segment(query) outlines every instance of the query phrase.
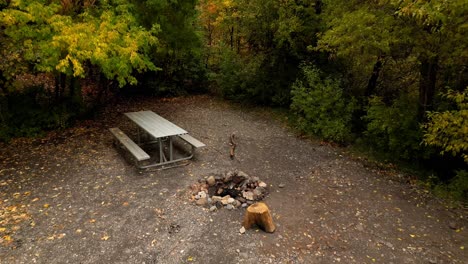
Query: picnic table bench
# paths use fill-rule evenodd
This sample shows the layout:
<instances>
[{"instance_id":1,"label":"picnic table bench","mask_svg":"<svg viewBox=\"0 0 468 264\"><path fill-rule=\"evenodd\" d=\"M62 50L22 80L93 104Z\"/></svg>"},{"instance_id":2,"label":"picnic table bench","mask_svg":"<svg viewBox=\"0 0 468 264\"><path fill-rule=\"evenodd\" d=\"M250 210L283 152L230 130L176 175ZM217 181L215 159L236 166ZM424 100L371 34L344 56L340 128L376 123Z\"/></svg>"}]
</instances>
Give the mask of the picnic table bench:
<instances>
[{"instance_id":1,"label":"picnic table bench","mask_svg":"<svg viewBox=\"0 0 468 264\"><path fill-rule=\"evenodd\" d=\"M192 158L196 149L206 145L188 134L188 132L162 117L151 111L140 111L125 113L126 116L137 125L137 142L135 142L118 128L109 128L110 132L114 135L115 140L131 154L135 160L137 167L141 169L158 166L162 166L175 163ZM158 145L159 154L155 153L155 159L148 164L142 164L143 161L148 161L152 158L146 151L141 148L145 145ZM180 139L191 147L190 151L175 154L174 142ZM142 141L144 137L147 141Z\"/></svg>"}]
</instances>

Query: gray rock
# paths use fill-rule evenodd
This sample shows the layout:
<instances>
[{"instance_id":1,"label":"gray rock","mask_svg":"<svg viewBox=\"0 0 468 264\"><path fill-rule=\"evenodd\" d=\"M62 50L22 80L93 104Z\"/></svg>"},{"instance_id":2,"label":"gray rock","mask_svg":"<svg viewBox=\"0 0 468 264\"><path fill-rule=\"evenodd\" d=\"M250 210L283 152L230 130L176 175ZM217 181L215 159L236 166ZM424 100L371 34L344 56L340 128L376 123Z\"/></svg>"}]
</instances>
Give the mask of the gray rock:
<instances>
[{"instance_id":1,"label":"gray rock","mask_svg":"<svg viewBox=\"0 0 468 264\"><path fill-rule=\"evenodd\" d=\"M230 196L227 200L227 201L229 204L233 204L235 201L235 199L231 197Z\"/></svg>"},{"instance_id":2,"label":"gray rock","mask_svg":"<svg viewBox=\"0 0 468 264\"><path fill-rule=\"evenodd\" d=\"M283 183L281 183L277 186L280 188L284 188L285 186L285 184Z\"/></svg>"},{"instance_id":3,"label":"gray rock","mask_svg":"<svg viewBox=\"0 0 468 264\"><path fill-rule=\"evenodd\" d=\"M268 185L264 182L262 181L261 180L258 184L259 187L266 188L267 186Z\"/></svg>"},{"instance_id":4,"label":"gray rock","mask_svg":"<svg viewBox=\"0 0 468 264\"><path fill-rule=\"evenodd\" d=\"M199 197L202 198L206 198L207 196L207 194L203 191L202 191L198 193Z\"/></svg>"},{"instance_id":5,"label":"gray rock","mask_svg":"<svg viewBox=\"0 0 468 264\"><path fill-rule=\"evenodd\" d=\"M201 198L195 202L197 203L195 204L202 206L207 204L207 199L205 196L205 198Z\"/></svg>"},{"instance_id":6,"label":"gray rock","mask_svg":"<svg viewBox=\"0 0 468 264\"><path fill-rule=\"evenodd\" d=\"M230 210L234 209L233 205L231 204L227 204L226 207L226 209Z\"/></svg>"},{"instance_id":7,"label":"gray rock","mask_svg":"<svg viewBox=\"0 0 468 264\"><path fill-rule=\"evenodd\" d=\"M195 195L195 199L197 200L201 198L200 195L196 194L198 195Z\"/></svg>"},{"instance_id":8,"label":"gray rock","mask_svg":"<svg viewBox=\"0 0 468 264\"><path fill-rule=\"evenodd\" d=\"M248 206L248 204L246 203L242 203L241 207L242 206L244 208Z\"/></svg>"},{"instance_id":9,"label":"gray rock","mask_svg":"<svg viewBox=\"0 0 468 264\"><path fill-rule=\"evenodd\" d=\"M204 179L199 179L198 182L204 184L202 183L206 183L206 180Z\"/></svg>"},{"instance_id":10,"label":"gray rock","mask_svg":"<svg viewBox=\"0 0 468 264\"><path fill-rule=\"evenodd\" d=\"M215 206L211 206L209 210L212 212L218 209L217 208L216 206Z\"/></svg>"},{"instance_id":11,"label":"gray rock","mask_svg":"<svg viewBox=\"0 0 468 264\"><path fill-rule=\"evenodd\" d=\"M209 176L207 180L206 180L208 185L211 186L215 185L216 181L214 176L210 176L210 178Z\"/></svg>"},{"instance_id":12,"label":"gray rock","mask_svg":"<svg viewBox=\"0 0 468 264\"><path fill-rule=\"evenodd\" d=\"M459 228L458 224L454 221L450 221L452 222L449 222L449 228L453 230L455 230Z\"/></svg>"},{"instance_id":13,"label":"gray rock","mask_svg":"<svg viewBox=\"0 0 468 264\"><path fill-rule=\"evenodd\" d=\"M249 178L249 175L242 171L238 171L237 174L237 176L245 178Z\"/></svg>"},{"instance_id":14,"label":"gray rock","mask_svg":"<svg viewBox=\"0 0 468 264\"><path fill-rule=\"evenodd\" d=\"M235 200L233 204L233 206L237 208L241 206L241 202L240 202L237 200Z\"/></svg>"},{"instance_id":15,"label":"gray rock","mask_svg":"<svg viewBox=\"0 0 468 264\"><path fill-rule=\"evenodd\" d=\"M222 197L220 196L212 196L212 198L213 202L217 202L222 200Z\"/></svg>"},{"instance_id":16,"label":"gray rock","mask_svg":"<svg viewBox=\"0 0 468 264\"><path fill-rule=\"evenodd\" d=\"M247 200L245 198L241 197L237 197L236 199L242 203L245 203Z\"/></svg>"},{"instance_id":17,"label":"gray rock","mask_svg":"<svg viewBox=\"0 0 468 264\"><path fill-rule=\"evenodd\" d=\"M263 192L264 194L264 189L262 187L258 187L253 190L254 195L258 196L262 196Z\"/></svg>"},{"instance_id":18,"label":"gray rock","mask_svg":"<svg viewBox=\"0 0 468 264\"><path fill-rule=\"evenodd\" d=\"M228 172L224 178L223 182L224 181L225 182L229 182L234 175L235 175L234 172L230 171L231 172Z\"/></svg>"},{"instance_id":19,"label":"gray rock","mask_svg":"<svg viewBox=\"0 0 468 264\"><path fill-rule=\"evenodd\" d=\"M259 177L256 177L256 176L252 178L253 183L254 182L256 182L260 181Z\"/></svg>"},{"instance_id":20,"label":"gray rock","mask_svg":"<svg viewBox=\"0 0 468 264\"><path fill-rule=\"evenodd\" d=\"M231 198L230 195L225 195L227 196L222 197L221 202L224 206L225 205L229 204L229 199Z\"/></svg>"},{"instance_id":21,"label":"gray rock","mask_svg":"<svg viewBox=\"0 0 468 264\"><path fill-rule=\"evenodd\" d=\"M244 198L251 201L254 200L254 193L250 191L246 191L248 192L243 192L243 194L242 194Z\"/></svg>"},{"instance_id":22,"label":"gray rock","mask_svg":"<svg viewBox=\"0 0 468 264\"><path fill-rule=\"evenodd\" d=\"M246 230L244 227L245 226L242 226L239 231L242 235L243 234L247 231Z\"/></svg>"}]
</instances>

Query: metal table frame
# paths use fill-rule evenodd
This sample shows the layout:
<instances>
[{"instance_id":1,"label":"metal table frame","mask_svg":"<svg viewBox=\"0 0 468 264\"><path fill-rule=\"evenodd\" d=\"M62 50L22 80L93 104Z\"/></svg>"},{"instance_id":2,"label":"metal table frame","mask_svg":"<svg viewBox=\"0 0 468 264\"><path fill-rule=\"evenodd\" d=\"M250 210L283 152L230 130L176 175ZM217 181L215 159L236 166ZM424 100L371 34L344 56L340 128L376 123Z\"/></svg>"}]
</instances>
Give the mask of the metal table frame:
<instances>
[{"instance_id":1,"label":"metal table frame","mask_svg":"<svg viewBox=\"0 0 468 264\"><path fill-rule=\"evenodd\" d=\"M141 169L167 165L190 159L192 158L194 152L192 147L191 152L187 153L188 155L181 158L174 159L173 138L180 135L188 134L188 132L162 117L151 111L141 111L137 112L133 112L125 113L126 116L137 125L137 144L140 146L150 144L159 144L159 162L154 163L147 165L142 165L137 161L137 166ZM164 149L163 142L168 140L169 158L168 160L164 153ZM142 134L145 134L151 137L149 141L142 142Z\"/></svg>"}]
</instances>

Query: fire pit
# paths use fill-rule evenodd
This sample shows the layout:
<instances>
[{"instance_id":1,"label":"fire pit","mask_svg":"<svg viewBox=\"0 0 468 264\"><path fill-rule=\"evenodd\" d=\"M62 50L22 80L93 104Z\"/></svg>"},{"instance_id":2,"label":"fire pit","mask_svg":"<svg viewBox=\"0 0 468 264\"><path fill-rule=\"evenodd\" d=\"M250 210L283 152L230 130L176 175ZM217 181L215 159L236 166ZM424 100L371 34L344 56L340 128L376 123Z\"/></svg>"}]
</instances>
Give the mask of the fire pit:
<instances>
[{"instance_id":1,"label":"fire pit","mask_svg":"<svg viewBox=\"0 0 468 264\"><path fill-rule=\"evenodd\" d=\"M246 207L256 202L261 200L268 194L267 189L267 184L259 179L258 177L252 177L244 172L235 170L237 171L230 171L222 175L214 176L210 176L205 179L201 179L190 187L191 191L191 198L198 206L210 206L210 212L224 207L230 210L241 207Z\"/></svg>"}]
</instances>

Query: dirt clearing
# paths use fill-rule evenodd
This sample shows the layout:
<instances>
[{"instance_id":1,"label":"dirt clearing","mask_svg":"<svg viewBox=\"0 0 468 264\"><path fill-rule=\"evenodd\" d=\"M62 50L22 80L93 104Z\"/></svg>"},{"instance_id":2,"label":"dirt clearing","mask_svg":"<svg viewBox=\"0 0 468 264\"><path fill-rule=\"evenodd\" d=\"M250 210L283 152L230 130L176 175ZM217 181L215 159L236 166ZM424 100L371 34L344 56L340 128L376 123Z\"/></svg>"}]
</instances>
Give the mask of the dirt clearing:
<instances>
[{"instance_id":1,"label":"dirt clearing","mask_svg":"<svg viewBox=\"0 0 468 264\"><path fill-rule=\"evenodd\" d=\"M398 175L370 167L344 153L340 149L298 138L265 110L242 108L205 96L161 100L151 99L119 102L102 111L93 121L82 122L74 127L40 139L15 141L2 147L0 153L0 263L339 263L467 263L467 211L452 209L422 190L406 183ZM122 113L149 109L185 129L208 146L199 150L189 165L171 169L139 171L112 146L112 136L107 128L118 127L130 134L135 129ZM264 200L271 210L277 229L272 235L253 228L243 234L239 233L245 209L211 211L190 201L189 187L199 179L221 174L238 169L267 183L268 195ZM236 135L235 159L230 158L230 135Z\"/></svg>"}]
</instances>

